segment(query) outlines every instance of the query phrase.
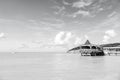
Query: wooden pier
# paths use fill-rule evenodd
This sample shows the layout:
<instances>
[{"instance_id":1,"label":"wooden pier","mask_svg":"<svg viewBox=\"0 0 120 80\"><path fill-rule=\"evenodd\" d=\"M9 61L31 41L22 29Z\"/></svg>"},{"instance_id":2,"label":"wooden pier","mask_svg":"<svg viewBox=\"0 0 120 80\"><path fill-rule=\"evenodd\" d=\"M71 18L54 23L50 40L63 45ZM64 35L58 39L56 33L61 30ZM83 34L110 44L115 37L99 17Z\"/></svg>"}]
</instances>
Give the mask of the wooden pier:
<instances>
[{"instance_id":1,"label":"wooden pier","mask_svg":"<svg viewBox=\"0 0 120 80\"><path fill-rule=\"evenodd\" d=\"M76 54L81 54L81 56L107 56L105 55L112 56L116 56L120 55L120 45L114 46L110 45L112 46L97 45L93 44L92 45L89 41L88 39L85 43L85 44L80 45L69 50L68 51L68 52Z\"/></svg>"}]
</instances>

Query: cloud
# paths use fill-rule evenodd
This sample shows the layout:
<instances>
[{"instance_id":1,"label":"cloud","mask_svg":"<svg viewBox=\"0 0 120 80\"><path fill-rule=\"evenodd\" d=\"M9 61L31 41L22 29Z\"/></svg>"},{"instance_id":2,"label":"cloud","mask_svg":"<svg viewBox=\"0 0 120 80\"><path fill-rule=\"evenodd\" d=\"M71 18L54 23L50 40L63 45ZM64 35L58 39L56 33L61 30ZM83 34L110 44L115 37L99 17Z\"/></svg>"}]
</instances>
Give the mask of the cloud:
<instances>
[{"instance_id":1,"label":"cloud","mask_svg":"<svg viewBox=\"0 0 120 80\"><path fill-rule=\"evenodd\" d=\"M3 33L0 33L0 38L5 38L5 33L1 32Z\"/></svg>"},{"instance_id":2,"label":"cloud","mask_svg":"<svg viewBox=\"0 0 120 80\"><path fill-rule=\"evenodd\" d=\"M89 39L89 38L86 34L85 37L84 35L85 39Z\"/></svg>"},{"instance_id":3,"label":"cloud","mask_svg":"<svg viewBox=\"0 0 120 80\"><path fill-rule=\"evenodd\" d=\"M98 27L99 28L103 28L107 27L114 28L119 28L120 26L120 14L117 12L113 12L107 16L109 17L103 21Z\"/></svg>"},{"instance_id":4,"label":"cloud","mask_svg":"<svg viewBox=\"0 0 120 80\"><path fill-rule=\"evenodd\" d=\"M4 33L0 33L0 38L4 37L6 35Z\"/></svg>"},{"instance_id":5,"label":"cloud","mask_svg":"<svg viewBox=\"0 0 120 80\"><path fill-rule=\"evenodd\" d=\"M117 13L118 12L114 11L112 13L108 15L109 18L113 17L117 15Z\"/></svg>"},{"instance_id":6,"label":"cloud","mask_svg":"<svg viewBox=\"0 0 120 80\"><path fill-rule=\"evenodd\" d=\"M112 30L107 30L105 33L104 37L103 38L103 42L107 43L109 40L110 39L116 36L117 34L114 30L110 29Z\"/></svg>"},{"instance_id":7,"label":"cloud","mask_svg":"<svg viewBox=\"0 0 120 80\"><path fill-rule=\"evenodd\" d=\"M24 43L19 46L21 47L17 47L20 49L25 48L29 48L29 45L28 45Z\"/></svg>"},{"instance_id":8,"label":"cloud","mask_svg":"<svg viewBox=\"0 0 120 80\"><path fill-rule=\"evenodd\" d=\"M97 13L98 13L106 9L106 7L105 9L102 5L102 2L101 1L91 0L78 0L69 2L66 0L60 0L63 2L58 2L57 1L56 6L52 7L55 9L54 14L56 14L62 16L75 18L79 15L93 17L95 17Z\"/></svg>"},{"instance_id":9,"label":"cloud","mask_svg":"<svg viewBox=\"0 0 120 80\"><path fill-rule=\"evenodd\" d=\"M62 31L60 32L56 35L54 40L55 44L65 44L69 42L69 41L72 37L72 33L70 32L66 32Z\"/></svg>"},{"instance_id":10,"label":"cloud","mask_svg":"<svg viewBox=\"0 0 120 80\"><path fill-rule=\"evenodd\" d=\"M66 5L71 5L71 4L64 0L63 0L63 4Z\"/></svg>"},{"instance_id":11,"label":"cloud","mask_svg":"<svg viewBox=\"0 0 120 80\"><path fill-rule=\"evenodd\" d=\"M74 46L77 46L82 43L82 37L76 36L78 35L71 33L73 32L68 32L62 31L60 32L56 35L54 39L54 43L56 46L60 46L66 48L70 48Z\"/></svg>"},{"instance_id":12,"label":"cloud","mask_svg":"<svg viewBox=\"0 0 120 80\"><path fill-rule=\"evenodd\" d=\"M89 16L90 16L90 12L88 11L80 10L72 14L72 18L73 16L74 18L78 16L78 15Z\"/></svg>"},{"instance_id":13,"label":"cloud","mask_svg":"<svg viewBox=\"0 0 120 80\"><path fill-rule=\"evenodd\" d=\"M88 6L92 4L92 1L90 0L80 0L78 1L73 3L72 7L79 8L85 8L83 7Z\"/></svg>"},{"instance_id":14,"label":"cloud","mask_svg":"<svg viewBox=\"0 0 120 80\"><path fill-rule=\"evenodd\" d=\"M55 43L58 44L63 44L63 41L61 40L62 36L64 36L65 33L63 32L59 32L56 36L54 40Z\"/></svg>"},{"instance_id":15,"label":"cloud","mask_svg":"<svg viewBox=\"0 0 120 80\"><path fill-rule=\"evenodd\" d=\"M108 30L104 33L107 35L111 37L115 37L117 35L115 31L113 30Z\"/></svg>"},{"instance_id":16,"label":"cloud","mask_svg":"<svg viewBox=\"0 0 120 80\"><path fill-rule=\"evenodd\" d=\"M50 21L50 19L42 20L39 22L39 25L44 26L44 28L48 28L48 27L56 29L54 28L58 28L57 29L64 27L65 26L65 22L61 20L57 19L52 19L52 17Z\"/></svg>"},{"instance_id":17,"label":"cloud","mask_svg":"<svg viewBox=\"0 0 120 80\"><path fill-rule=\"evenodd\" d=\"M111 38L109 36L105 35L104 35L103 39L104 37L103 41L104 43L108 43L108 40Z\"/></svg>"},{"instance_id":18,"label":"cloud","mask_svg":"<svg viewBox=\"0 0 120 80\"><path fill-rule=\"evenodd\" d=\"M64 15L65 11L66 8L63 6L62 7L58 6L54 6L53 8L57 10L53 13L55 14L59 14Z\"/></svg>"},{"instance_id":19,"label":"cloud","mask_svg":"<svg viewBox=\"0 0 120 80\"><path fill-rule=\"evenodd\" d=\"M69 38L70 40L72 36L72 33L71 32L67 32L66 34L66 38L64 40L65 42L69 42Z\"/></svg>"},{"instance_id":20,"label":"cloud","mask_svg":"<svg viewBox=\"0 0 120 80\"><path fill-rule=\"evenodd\" d=\"M31 46L33 46L41 48L45 48L54 49L52 48L57 49L55 48L63 49L67 49L72 47L81 43L81 38L71 32L67 31L61 31L59 32L52 38L48 40L40 41L42 40L35 40L31 42L33 43L28 45Z\"/></svg>"},{"instance_id":21,"label":"cloud","mask_svg":"<svg viewBox=\"0 0 120 80\"><path fill-rule=\"evenodd\" d=\"M59 29L61 29L67 24L61 19L59 19L51 17L44 17L46 18L42 18L42 19L38 21L39 20L27 20L29 21L25 24L28 26L25 26L29 29L34 30L40 30L42 32L48 31L52 32L50 31L55 31Z\"/></svg>"},{"instance_id":22,"label":"cloud","mask_svg":"<svg viewBox=\"0 0 120 80\"><path fill-rule=\"evenodd\" d=\"M76 45L81 44L82 39L78 37L76 37L74 45L75 44Z\"/></svg>"},{"instance_id":23,"label":"cloud","mask_svg":"<svg viewBox=\"0 0 120 80\"><path fill-rule=\"evenodd\" d=\"M79 0L80 1L72 2L72 3L69 3L68 1L62 0L62 4L59 3L60 5L57 5L52 7L53 9L55 9L54 14L60 15L60 16L73 17L73 18L76 18L78 15L83 15L83 16L92 16L90 15L90 10L87 9L84 9L84 10L80 8L84 8L85 6L88 6L91 5L93 1L92 0ZM76 9L76 10L73 11L74 8L78 8L79 10ZM70 9L72 10L69 12ZM67 8L66 6L68 6ZM69 5L69 6L68 6ZM76 10L77 10L77 11Z\"/></svg>"}]
</instances>

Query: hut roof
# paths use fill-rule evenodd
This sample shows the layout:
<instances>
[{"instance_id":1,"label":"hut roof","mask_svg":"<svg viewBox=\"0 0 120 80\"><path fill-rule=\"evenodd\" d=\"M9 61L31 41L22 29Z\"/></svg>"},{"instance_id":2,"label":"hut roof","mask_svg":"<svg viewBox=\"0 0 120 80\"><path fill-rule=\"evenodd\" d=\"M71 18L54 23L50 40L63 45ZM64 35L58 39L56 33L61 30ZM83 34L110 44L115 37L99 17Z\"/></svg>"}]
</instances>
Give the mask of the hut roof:
<instances>
[{"instance_id":1,"label":"hut roof","mask_svg":"<svg viewBox=\"0 0 120 80\"><path fill-rule=\"evenodd\" d=\"M87 40L84 45L90 45L91 44L89 40Z\"/></svg>"},{"instance_id":2,"label":"hut roof","mask_svg":"<svg viewBox=\"0 0 120 80\"><path fill-rule=\"evenodd\" d=\"M93 44L92 45L88 39L85 43L79 46L73 48L68 51L70 51L79 50L81 46L94 46L101 47L101 46Z\"/></svg>"}]
</instances>

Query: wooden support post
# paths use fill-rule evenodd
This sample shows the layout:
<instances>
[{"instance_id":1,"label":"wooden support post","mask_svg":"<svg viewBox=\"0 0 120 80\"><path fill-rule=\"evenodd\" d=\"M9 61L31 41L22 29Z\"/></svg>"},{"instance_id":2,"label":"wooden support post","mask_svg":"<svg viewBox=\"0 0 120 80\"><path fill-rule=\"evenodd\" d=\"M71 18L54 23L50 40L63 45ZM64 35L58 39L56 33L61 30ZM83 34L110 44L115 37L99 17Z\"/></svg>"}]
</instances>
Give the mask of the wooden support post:
<instances>
[{"instance_id":1,"label":"wooden support post","mask_svg":"<svg viewBox=\"0 0 120 80\"><path fill-rule=\"evenodd\" d=\"M75 51L74 49L74 53L75 55Z\"/></svg>"},{"instance_id":2,"label":"wooden support post","mask_svg":"<svg viewBox=\"0 0 120 80\"><path fill-rule=\"evenodd\" d=\"M110 53L107 54L110 56Z\"/></svg>"}]
</instances>

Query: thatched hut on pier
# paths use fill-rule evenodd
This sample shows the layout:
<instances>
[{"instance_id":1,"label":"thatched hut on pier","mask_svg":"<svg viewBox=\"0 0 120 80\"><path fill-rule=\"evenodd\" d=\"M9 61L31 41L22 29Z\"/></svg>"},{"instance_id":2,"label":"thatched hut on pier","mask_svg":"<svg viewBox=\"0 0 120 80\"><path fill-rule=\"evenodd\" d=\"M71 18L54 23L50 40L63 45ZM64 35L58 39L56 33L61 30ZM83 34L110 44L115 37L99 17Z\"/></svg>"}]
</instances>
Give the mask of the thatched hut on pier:
<instances>
[{"instance_id":1,"label":"thatched hut on pier","mask_svg":"<svg viewBox=\"0 0 120 80\"><path fill-rule=\"evenodd\" d=\"M104 56L104 53L102 47L98 45L93 44L92 45L88 39L85 43L86 44L83 44L77 47L73 48L67 51L69 52L78 50L76 51L79 51L79 54L80 52L82 56Z\"/></svg>"}]
</instances>

